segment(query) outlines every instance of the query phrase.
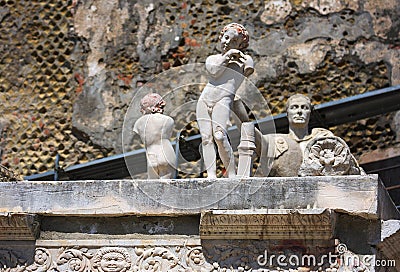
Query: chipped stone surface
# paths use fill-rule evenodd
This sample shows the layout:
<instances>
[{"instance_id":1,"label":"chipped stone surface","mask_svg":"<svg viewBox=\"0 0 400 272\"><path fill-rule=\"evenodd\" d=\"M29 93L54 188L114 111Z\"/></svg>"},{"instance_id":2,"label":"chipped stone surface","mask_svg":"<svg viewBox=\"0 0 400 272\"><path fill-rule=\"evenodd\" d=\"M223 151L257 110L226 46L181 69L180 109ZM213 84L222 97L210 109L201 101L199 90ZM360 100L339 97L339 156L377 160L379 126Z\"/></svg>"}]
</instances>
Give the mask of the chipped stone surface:
<instances>
[{"instance_id":1,"label":"chipped stone surface","mask_svg":"<svg viewBox=\"0 0 400 272\"><path fill-rule=\"evenodd\" d=\"M399 3L395 0L389 0L387 1L383 0L378 1L368 1L364 4L364 8L371 16L373 20L373 26L376 36L386 39L388 36L392 26L393 26L392 19L397 20L393 12L392 12Z\"/></svg>"},{"instance_id":2,"label":"chipped stone surface","mask_svg":"<svg viewBox=\"0 0 400 272\"><path fill-rule=\"evenodd\" d=\"M309 207L331 209L368 218L388 218L399 215L392 212L388 195L384 193L376 175L365 176L329 177L258 178L206 180L204 179L162 180L136 180L82 181L52 182L8 182L0 183L0 188L4 195L13 195L22 197L0 199L0 212L22 213L32 213L46 215L82 216L86 215L109 216L136 214L134 215L167 215L198 214L205 209L235 209L268 208L303 209ZM29 195L23 194L29 190Z\"/></svg>"},{"instance_id":3,"label":"chipped stone surface","mask_svg":"<svg viewBox=\"0 0 400 272\"><path fill-rule=\"evenodd\" d=\"M303 1L302 4L303 7L309 7L317 10L320 14L325 15L329 14L330 13L337 12L341 10L346 6L342 5L341 1L337 0L332 1L328 0L309 0L307 1Z\"/></svg>"},{"instance_id":4,"label":"chipped stone surface","mask_svg":"<svg viewBox=\"0 0 400 272\"><path fill-rule=\"evenodd\" d=\"M362 42L356 44L354 50L354 54L358 55L362 61L368 64L376 61L377 57L387 62L391 69L391 81L392 85L400 85L400 65L399 61L400 55L400 51L397 49L391 49L390 46L377 42Z\"/></svg>"},{"instance_id":5,"label":"chipped stone surface","mask_svg":"<svg viewBox=\"0 0 400 272\"><path fill-rule=\"evenodd\" d=\"M318 66L325 58L328 51L330 51L331 47L324 39L320 40L316 39L311 41L312 42L292 46L288 48L285 55L288 61L293 61L297 65L299 73L303 74L312 72L316 70Z\"/></svg>"},{"instance_id":6,"label":"chipped stone surface","mask_svg":"<svg viewBox=\"0 0 400 272\"><path fill-rule=\"evenodd\" d=\"M292 6L289 0L276 0L274 1L270 1L266 2L264 9L264 11L261 15L260 18L265 24L270 25L276 23L282 22L289 15L292 10Z\"/></svg>"}]
</instances>

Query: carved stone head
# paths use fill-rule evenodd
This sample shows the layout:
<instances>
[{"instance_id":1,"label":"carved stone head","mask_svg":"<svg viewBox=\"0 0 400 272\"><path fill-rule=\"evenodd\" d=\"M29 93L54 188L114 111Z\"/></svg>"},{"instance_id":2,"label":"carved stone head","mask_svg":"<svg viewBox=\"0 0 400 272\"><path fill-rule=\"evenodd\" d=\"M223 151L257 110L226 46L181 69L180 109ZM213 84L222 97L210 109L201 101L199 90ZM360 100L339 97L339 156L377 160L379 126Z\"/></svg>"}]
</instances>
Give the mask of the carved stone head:
<instances>
[{"instance_id":1,"label":"carved stone head","mask_svg":"<svg viewBox=\"0 0 400 272\"><path fill-rule=\"evenodd\" d=\"M230 31L234 30L237 34L239 36L238 45L236 49L244 49L248 47L249 45L249 36L248 32L244 26L240 24L236 23L232 23L227 25L221 30L219 37L219 41L223 41L224 37L225 34Z\"/></svg>"},{"instance_id":2,"label":"carved stone head","mask_svg":"<svg viewBox=\"0 0 400 272\"><path fill-rule=\"evenodd\" d=\"M124 272L129 270L131 266L131 262L130 255L125 248L111 247L106 247L98 250L95 255L94 260L93 266L97 271L104 272Z\"/></svg>"},{"instance_id":3,"label":"carved stone head","mask_svg":"<svg viewBox=\"0 0 400 272\"><path fill-rule=\"evenodd\" d=\"M289 125L292 126L308 127L310 117L312 108L311 100L306 96L301 94L297 94L290 97L289 98L286 105L287 117L288 117Z\"/></svg>"},{"instance_id":4,"label":"carved stone head","mask_svg":"<svg viewBox=\"0 0 400 272\"><path fill-rule=\"evenodd\" d=\"M152 93L145 95L141 100L140 104L141 108L141 113L143 114L162 113L164 112L164 108L166 104L162 97L159 94L155 93Z\"/></svg>"}]
</instances>

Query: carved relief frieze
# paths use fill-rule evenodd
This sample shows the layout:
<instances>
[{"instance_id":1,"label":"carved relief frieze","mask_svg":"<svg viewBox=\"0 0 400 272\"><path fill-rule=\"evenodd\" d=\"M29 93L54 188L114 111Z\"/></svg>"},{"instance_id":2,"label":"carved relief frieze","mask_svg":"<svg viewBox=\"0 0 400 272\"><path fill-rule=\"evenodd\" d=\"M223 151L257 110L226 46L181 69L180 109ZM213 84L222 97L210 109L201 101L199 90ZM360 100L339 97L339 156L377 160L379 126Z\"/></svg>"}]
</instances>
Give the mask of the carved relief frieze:
<instances>
[{"instance_id":1,"label":"carved relief frieze","mask_svg":"<svg viewBox=\"0 0 400 272\"><path fill-rule=\"evenodd\" d=\"M6 214L4 215L0 215L0 240L13 240L11 241L20 240L35 240L38 235L39 231L39 222L37 216L33 215L25 214Z\"/></svg>"},{"instance_id":2,"label":"carved relief frieze","mask_svg":"<svg viewBox=\"0 0 400 272\"><path fill-rule=\"evenodd\" d=\"M36 248L33 264L29 264L8 250L1 251L0 262L0 272L40 272L49 271L82 272L94 271L95 272L145 272L168 271L184 272L193 271L213 271L213 266L208 263L204 257L201 245L194 245L186 246L182 244L181 246L147 246L121 247L117 246L113 247L88 248L84 247L64 248L46 248L40 247Z\"/></svg>"},{"instance_id":3,"label":"carved relief frieze","mask_svg":"<svg viewBox=\"0 0 400 272\"><path fill-rule=\"evenodd\" d=\"M213 272L276 271L276 267L270 264L276 254L287 256L316 254L317 259L328 251L335 253L334 248L326 247L324 251L318 252L321 247L321 243L311 244L303 243L287 240L280 244L275 242L268 242L261 240L209 240L187 243L183 241L170 243L166 240L159 244L154 243L145 245L138 241L124 240L116 246L104 246L100 244L96 247L93 240L87 240L88 247L81 246L63 247L57 245L66 244L72 244L76 241L59 240L58 242L51 241L45 246L46 241L40 243L43 247L37 247L33 259L29 264L14 252L4 249L0 249L0 272L123 272ZM329 268L329 264L315 264L310 271L338 271ZM293 266L290 272L305 271Z\"/></svg>"},{"instance_id":4,"label":"carved relief frieze","mask_svg":"<svg viewBox=\"0 0 400 272\"><path fill-rule=\"evenodd\" d=\"M290 239L322 239L326 240L332 238L334 225L334 213L327 210L317 212L313 212L290 210L281 210L281 213L272 213L267 210L260 210L256 212L250 211L214 211L203 212L201 219L200 228L200 234L202 239L286 239L290 236Z\"/></svg>"}]
</instances>

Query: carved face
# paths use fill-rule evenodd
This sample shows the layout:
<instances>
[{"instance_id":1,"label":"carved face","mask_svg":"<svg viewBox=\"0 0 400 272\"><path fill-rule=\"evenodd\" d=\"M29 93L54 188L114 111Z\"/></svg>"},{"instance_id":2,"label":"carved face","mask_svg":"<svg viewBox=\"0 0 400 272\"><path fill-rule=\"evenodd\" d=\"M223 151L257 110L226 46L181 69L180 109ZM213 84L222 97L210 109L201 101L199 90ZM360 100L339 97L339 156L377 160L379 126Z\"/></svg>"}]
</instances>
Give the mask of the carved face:
<instances>
[{"instance_id":1,"label":"carved face","mask_svg":"<svg viewBox=\"0 0 400 272\"><path fill-rule=\"evenodd\" d=\"M126 271L126 269L129 265L125 258L121 253L117 252L110 252L105 254L104 254L101 260L100 265L103 271L108 272L119 272Z\"/></svg>"},{"instance_id":2,"label":"carved face","mask_svg":"<svg viewBox=\"0 0 400 272\"><path fill-rule=\"evenodd\" d=\"M311 106L309 102L306 98L300 96L291 100L289 106L288 104L287 112L288 120L290 125L299 126L303 127L308 126L309 121L311 112Z\"/></svg>"},{"instance_id":3,"label":"carved face","mask_svg":"<svg viewBox=\"0 0 400 272\"><path fill-rule=\"evenodd\" d=\"M241 48L242 38L240 34L238 33L236 29L232 28L228 28L221 37L220 42L221 44L221 48L223 52L224 53L231 49L239 49Z\"/></svg>"}]
</instances>

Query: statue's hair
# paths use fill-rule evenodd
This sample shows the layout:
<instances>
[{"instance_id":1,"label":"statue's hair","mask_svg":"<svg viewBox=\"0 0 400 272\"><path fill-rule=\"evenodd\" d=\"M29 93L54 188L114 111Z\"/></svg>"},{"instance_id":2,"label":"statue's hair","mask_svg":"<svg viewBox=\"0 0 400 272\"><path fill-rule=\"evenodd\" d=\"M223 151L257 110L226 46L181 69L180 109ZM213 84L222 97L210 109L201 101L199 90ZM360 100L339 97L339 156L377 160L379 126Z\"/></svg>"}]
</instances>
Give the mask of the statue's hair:
<instances>
[{"instance_id":1,"label":"statue's hair","mask_svg":"<svg viewBox=\"0 0 400 272\"><path fill-rule=\"evenodd\" d=\"M241 48L239 49L244 49L248 47L249 45L249 34L245 27L243 25L236 23L231 23L227 25L221 30L219 37L219 39L220 41L224 34L228 29L235 29L242 38Z\"/></svg>"},{"instance_id":2,"label":"statue's hair","mask_svg":"<svg viewBox=\"0 0 400 272\"><path fill-rule=\"evenodd\" d=\"M297 98L302 98L307 101L307 102L310 106L310 109L314 108L313 107L312 103L310 98L305 95L301 94L295 94L291 96L290 96L287 101L286 104L286 110L288 109L292 101Z\"/></svg>"},{"instance_id":3,"label":"statue's hair","mask_svg":"<svg viewBox=\"0 0 400 272\"><path fill-rule=\"evenodd\" d=\"M166 103L160 95L156 93L151 93L146 95L142 98L140 102L141 110L142 114L159 113L163 113Z\"/></svg>"}]
</instances>

